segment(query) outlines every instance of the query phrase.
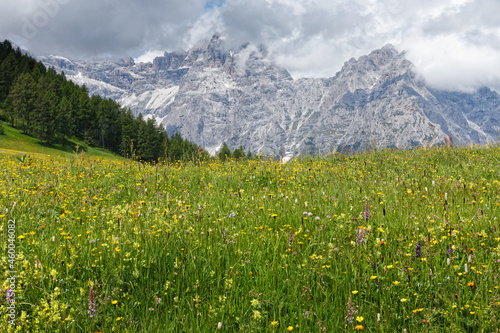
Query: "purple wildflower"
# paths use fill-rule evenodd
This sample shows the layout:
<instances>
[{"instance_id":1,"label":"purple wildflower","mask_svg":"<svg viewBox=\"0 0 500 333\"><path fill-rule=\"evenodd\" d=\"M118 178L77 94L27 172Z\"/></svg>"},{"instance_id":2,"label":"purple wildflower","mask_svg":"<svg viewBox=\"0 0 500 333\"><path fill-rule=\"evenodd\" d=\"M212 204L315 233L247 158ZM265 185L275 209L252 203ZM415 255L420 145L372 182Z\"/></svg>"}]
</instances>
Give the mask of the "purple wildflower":
<instances>
[{"instance_id":1,"label":"purple wildflower","mask_svg":"<svg viewBox=\"0 0 500 333\"><path fill-rule=\"evenodd\" d=\"M7 303L12 304L14 301L14 291L10 288L12 287L8 287L7 292L6 290L6 295Z\"/></svg>"},{"instance_id":2,"label":"purple wildflower","mask_svg":"<svg viewBox=\"0 0 500 333\"><path fill-rule=\"evenodd\" d=\"M96 307L95 296L93 289L93 286L91 286L89 292L89 301L88 299L89 304L89 308L88 312L90 316L90 318L93 318L95 316L96 310L95 305Z\"/></svg>"},{"instance_id":3,"label":"purple wildflower","mask_svg":"<svg viewBox=\"0 0 500 333\"><path fill-rule=\"evenodd\" d=\"M453 253L453 249L451 245L448 245L448 248L446 256L448 257L452 255Z\"/></svg>"},{"instance_id":4,"label":"purple wildflower","mask_svg":"<svg viewBox=\"0 0 500 333\"><path fill-rule=\"evenodd\" d=\"M365 207L364 217L366 221L368 221L370 216L369 207L368 202Z\"/></svg>"},{"instance_id":5,"label":"purple wildflower","mask_svg":"<svg viewBox=\"0 0 500 333\"><path fill-rule=\"evenodd\" d=\"M358 228L356 231L356 245L359 246L363 243L365 242L365 240L366 230L362 228Z\"/></svg>"},{"instance_id":6,"label":"purple wildflower","mask_svg":"<svg viewBox=\"0 0 500 333\"><path fill-rule=\"evenodd\" d=\"M293 242L293 235L294 237L293 231L290 231L289 240L289 247L292 248Z\"/></svg>"},{"instance_id":7,"label":"purple wildflower","mask_svg":"<svg viewBox=\"0 0 500 333\"><path fill-rule=\"evenodd\" d=\"M355 308L352 302L350 297L349 297L347 305L347 316L344 318L347 320L348 324L352 324L354 321L354 317L357 313L357 305Z\"/></svg>"},{"instance_id":8,"label":"purple wildflower","mask_svg":"<svg viewBox=\"0 0 500 333\"><path fill-rule=\"evenodd\" d=\"M421 243L419 242L416 247L415 253L415 257L417 258L421 256Z\"/></svg>"}]
</instances>

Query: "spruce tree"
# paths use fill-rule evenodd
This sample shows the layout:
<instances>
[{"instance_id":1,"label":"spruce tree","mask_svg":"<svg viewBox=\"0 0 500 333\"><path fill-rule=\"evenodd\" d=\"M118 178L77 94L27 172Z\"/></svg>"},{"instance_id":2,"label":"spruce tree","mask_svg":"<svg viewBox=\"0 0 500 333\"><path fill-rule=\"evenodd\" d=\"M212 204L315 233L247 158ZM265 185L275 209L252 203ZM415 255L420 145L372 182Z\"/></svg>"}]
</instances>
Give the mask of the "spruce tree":
<instances>
[{"instance_id":1,"label":"spruce tree","mask_svg":"<svg viewBox=\"0 0 500 333\"><path fill-rule=\"evenodd\" d=\"M59 103L57 115L58 113L57 129L56 131L63 146L66 144L66 137L70 137L72 136L69 118L72 112L72 106L67 97L63 96Z\"/></svg>"},{"instance_id":2,"label":"spruce tree","mask_svg":"<svg viewBox=\"0 0 500 333\"><path fill-rule=\"evenodd\" d=\"M18 76L13 85L10 92L10 96L15 116L20 119L23 125L23 131L26 133L30 133L33 126L32 122L33 120L34 109L36 94L36 85L31 76L26 73Z\"/></svg>"},{"instance_id":3,"label":"spruce tree","mask_svg":"<svg viewBox=\"0 0 500 333\"><path fill-rule=\"evenodd\" d=\"M218 155L218 156L221 161L225 161L229 158L231 158L231 151L230 149L225 142L224 142L222 147Z\"/></svg>"}]
</instances>

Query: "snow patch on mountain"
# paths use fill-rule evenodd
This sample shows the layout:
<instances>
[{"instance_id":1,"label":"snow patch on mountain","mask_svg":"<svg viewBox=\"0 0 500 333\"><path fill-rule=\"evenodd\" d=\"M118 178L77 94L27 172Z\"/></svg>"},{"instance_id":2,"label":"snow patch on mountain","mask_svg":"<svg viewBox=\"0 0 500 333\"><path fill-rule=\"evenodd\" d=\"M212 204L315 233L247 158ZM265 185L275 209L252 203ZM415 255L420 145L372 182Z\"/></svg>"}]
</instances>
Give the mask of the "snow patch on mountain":
<instances>
[{"instance_id":1,"label":"snow patch on mountain","mask_svg":"<svg viewBox=\"0 0 500 333\"><path fill-rule=\"evenodd\" d=\"M113 92L123 93L126 91L120 88L119 88L107 83L90 78L83 75L81 71L76 75L68 75L67 78L75 83L79 85L86 85L89 91L99 91L100 93Z\"/></svg>"},{"instance_id":2,"label":"snow patch on mountain","mask_svg":"<svg viewBox=\"0 0 500 333\"><path fill-rule=\"evenodd\" d=\"M179 86L175 86L167 88L159 88L151 91L147 91L139 95L134 94L122 97L119 101L123 106L133 109L137 107L141 106L143 110L152 111L154 112L167 106L174 102L176 94L179 92Z\"/></svg>"}]
</instances>

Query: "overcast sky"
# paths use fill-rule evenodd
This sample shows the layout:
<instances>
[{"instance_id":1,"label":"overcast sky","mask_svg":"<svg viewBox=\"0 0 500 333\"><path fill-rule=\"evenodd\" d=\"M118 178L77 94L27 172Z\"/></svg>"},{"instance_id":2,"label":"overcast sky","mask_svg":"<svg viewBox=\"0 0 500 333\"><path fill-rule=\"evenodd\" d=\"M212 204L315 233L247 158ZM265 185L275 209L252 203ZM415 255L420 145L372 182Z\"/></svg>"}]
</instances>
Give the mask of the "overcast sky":
<instances>
[{"instance_id":1,"label":"overcast sky","mask_svg":"<svg viewBox=\"0 0 500 333\"><path fill-rule=\"evenodd\" d=\"M35 54L49 53L76 58L102 57L107 56L149 59L166 51L186 49L202 40L210 38L216 31L222 34L230 45L240 45L246 42L263 43L269 48L271 56L295 77L330 77L340 70L344 62L352 57L356 58L391 42L399 51L407 51L407 58L413 62L429 84L438 88L468 90L487 85L500 92L500 0L104 0L0 0L0 38L12 40Z\"/></svg>"}]
</instances>

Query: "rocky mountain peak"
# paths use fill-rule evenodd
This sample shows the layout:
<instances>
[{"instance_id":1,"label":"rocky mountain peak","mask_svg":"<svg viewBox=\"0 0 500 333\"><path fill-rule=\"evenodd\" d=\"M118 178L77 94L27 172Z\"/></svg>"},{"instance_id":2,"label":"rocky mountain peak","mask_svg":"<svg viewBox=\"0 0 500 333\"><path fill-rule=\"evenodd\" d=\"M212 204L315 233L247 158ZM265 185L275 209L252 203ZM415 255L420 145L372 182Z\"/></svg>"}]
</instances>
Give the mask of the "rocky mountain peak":
<instances>
[{"instance_id":1,"label":"rocky mountain peak","mask_svg":"<svg viewBox=\"0 0 500 333\"><path fill-rule=\"evenodd\" d=\"M152 64L135 64L130 61L77 61L54 56L40 58L43 62L59 71L64 70L68 78L88 87L90 92L118 100L121 104L146 117L154 117L163 123L169 134L179 131L181 135L215 153L225 141L232 150L240 146L255 153L274 154L295 154L303 152L358 150L371 146L384 147L408 147L440 143L445 136L453 136L457 143L482 143L495 140L500 129L500 96L486 87L473 94L431 90L413 72L413 64L405 58L405 52L398 52L390 43L361 57L347 61L339 72L332 78L294 80L286 70L276 65L269 57L265 46L248 43L232 50L227 47L222 36L216 34L209 40L186 51L167 52L154 60Z\"/></svg>"}]
</instances>

